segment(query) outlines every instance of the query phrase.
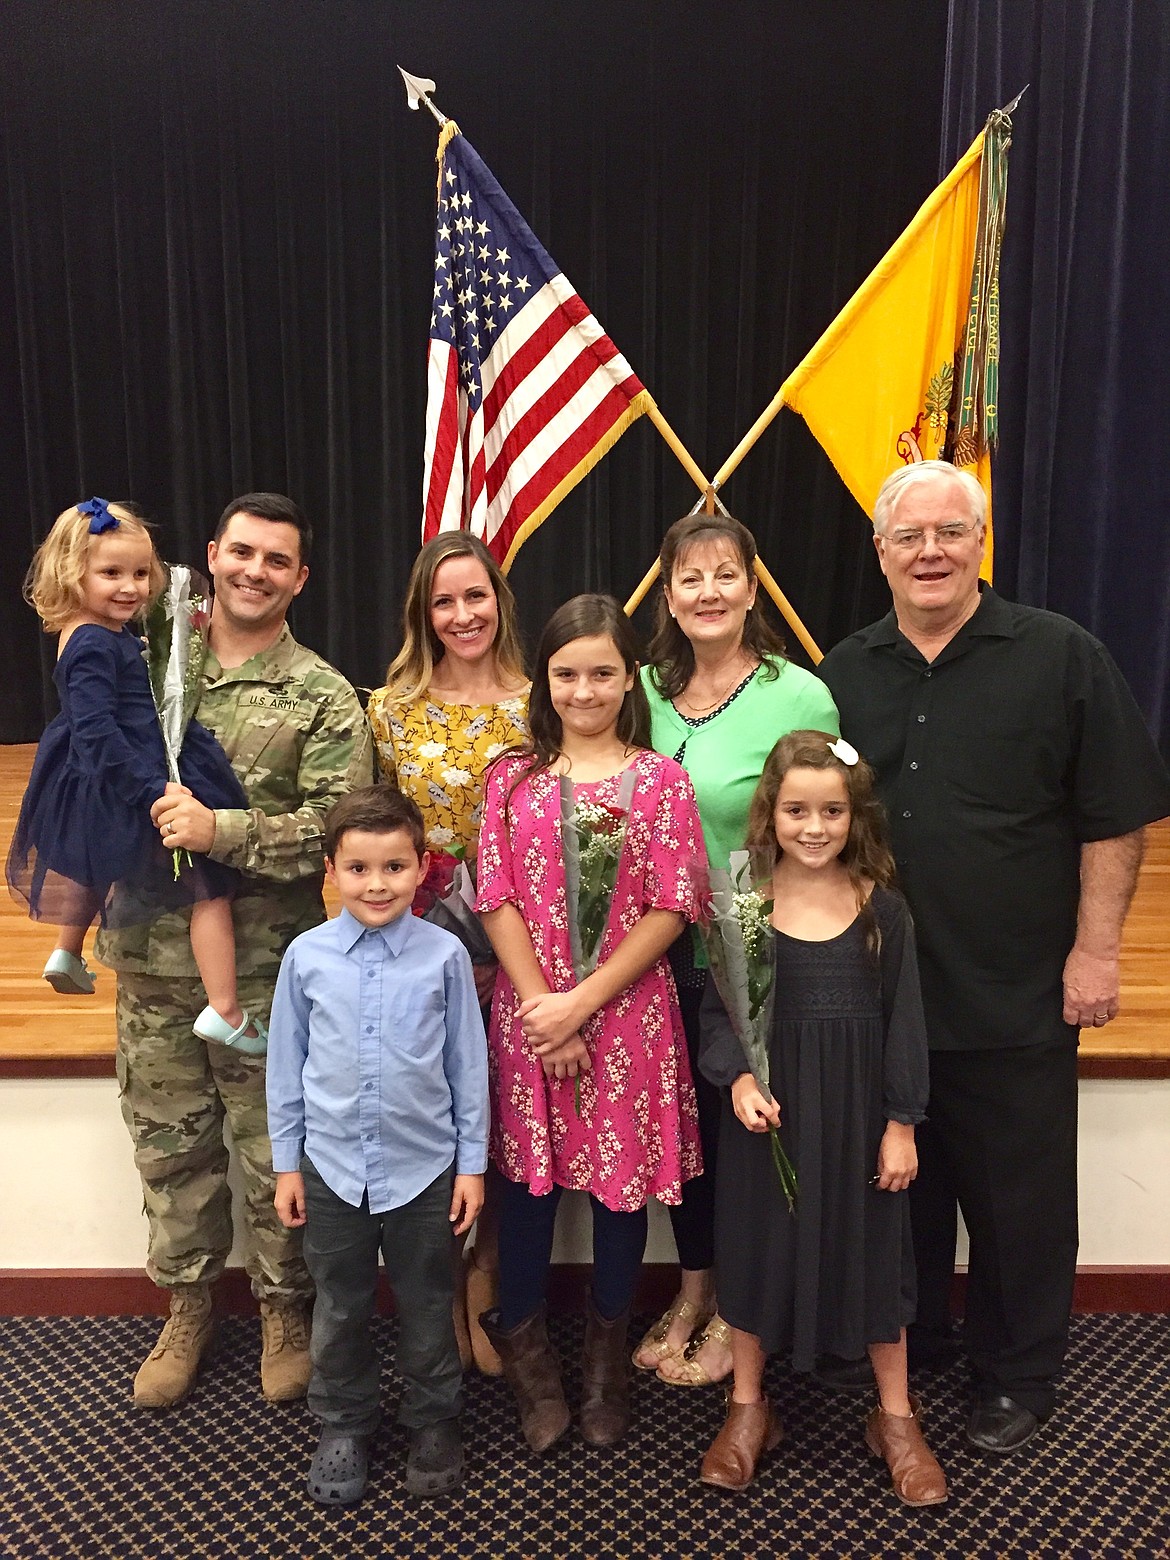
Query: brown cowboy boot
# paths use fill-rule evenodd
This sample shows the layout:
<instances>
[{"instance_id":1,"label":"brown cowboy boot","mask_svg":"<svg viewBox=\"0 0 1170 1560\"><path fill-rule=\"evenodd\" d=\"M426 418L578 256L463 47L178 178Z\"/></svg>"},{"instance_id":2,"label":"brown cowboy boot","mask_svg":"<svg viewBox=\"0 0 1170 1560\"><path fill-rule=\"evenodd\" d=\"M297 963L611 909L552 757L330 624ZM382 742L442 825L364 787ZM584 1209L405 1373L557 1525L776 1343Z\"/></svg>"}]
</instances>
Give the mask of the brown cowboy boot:
<instances>
[{"instance_id":1,"label":"brown cowboy boot","mask_svg":"<svg viewBox=\"0 0 1170 1560\"><path fill-rule=\"evenodd\" d=\"M134 1402L139 1406L156 1409L169 1408L183 1399L194 1386L200 1362L212 1341L214 1326L210 1288L205 1285L178 1286L170 1291L170 1313L154 1348L136 1374L133 1389Z\"/></svg>"},{"instance_id":2,"label":"brown cowboy boot","mask_svg":"<svg viewBox=\"0 0 1170 1560\"><path fill-rule=\"evenodd\" d=\"M734 1491L743 1491L751 1483L764 1456L779 1445L783 1433L779 1419L765 1396L753 1404L736 1403L729 1394L727 1415L724 1424L703 1459L699 1480L705 1484Z\"/></svg>"},{"instance_id":3,"label":"brown cowboy boot","mask_svg":"<svg viewBox=\"0 0 1170 1560\"><path fill-rule=\"evenodd\" d=\"M879 1403L869 1415L866 1424L865 1439L870 1452L885 1460L890 1472L894 1490L900 1500L911 1506L926 1506L945 1502L948 1496L946 1479L939 1464L925 1443L920 1426L921 1403L911 1395L910 1402L912 1411L909 1416L896 1416L885 1411Z\"/></svg>"},{"instance_id":4,"label":"brown cowboy boot","mask_svg":"<svg viewBox=\"0 0 1170 1560\"><path fill-rule=\"evenodd\" d=\"M539 1454L548 1450L568 1430L570 1418L561 1380L559 1362L548 1338L544 1306L516 1327L506 1331L499 1326L499 1312L489 1312L480 1317L480 1323L502 1361L504 1374L517 1402L523 1435L531 1449Z\"/></svg>"},{"instance_id":5,"label":"brown cowboy boot","mask_svg":"<svg viewBox=\"0 0 1170 1560\"><path fill-rule=\"evenodd\" d=\"M628 1365L626 1351L629 1309L613 1320L606 1320L597 1312L591 1296L589 1300L582 1363L582 1395L580 1411L580 1426L582 1437L589 1445L608 1448L620 1441L628 1429L630 1420L630 1397Z\"/></svg>"},{"instance_id":6,"label":"brown cowboy boot","mask_svg":"<svg viewBox=\"0 0 1170 1560\"><path fill-rule=\"evenodd\" d=\"M311 1368L309 1349L310 1332L309 1311L303 1303L294 1301L281 1303L260 1301L262 1335L261 1382L263 1395L269 1402L290 1402L304 1398L307 1392Z\"/></svg>"}]
</instances>

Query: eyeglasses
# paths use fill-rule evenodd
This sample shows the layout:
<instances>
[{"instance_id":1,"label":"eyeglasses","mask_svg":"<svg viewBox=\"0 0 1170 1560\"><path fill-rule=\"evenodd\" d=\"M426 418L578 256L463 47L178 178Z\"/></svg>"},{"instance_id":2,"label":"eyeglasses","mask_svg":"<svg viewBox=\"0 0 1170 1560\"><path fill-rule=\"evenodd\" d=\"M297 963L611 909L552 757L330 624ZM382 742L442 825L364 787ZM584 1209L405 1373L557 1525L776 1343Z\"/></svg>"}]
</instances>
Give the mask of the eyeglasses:
<instances>
[{"instance_id":1,"label":"eyeglasses","mask_svg":"<svg viewBox=\"0 0 1170 1560\"><path fill-rule=\"evenodd\" d=\"M887 534L881 532L881 539L900 551L909 552L920 550L928 535L932 535L938 546L943 547L960 544L978 529L979 522L967 523L956 521L942 523L930 531L920 528L896 530Z\"/></svg>"}]
</instances>

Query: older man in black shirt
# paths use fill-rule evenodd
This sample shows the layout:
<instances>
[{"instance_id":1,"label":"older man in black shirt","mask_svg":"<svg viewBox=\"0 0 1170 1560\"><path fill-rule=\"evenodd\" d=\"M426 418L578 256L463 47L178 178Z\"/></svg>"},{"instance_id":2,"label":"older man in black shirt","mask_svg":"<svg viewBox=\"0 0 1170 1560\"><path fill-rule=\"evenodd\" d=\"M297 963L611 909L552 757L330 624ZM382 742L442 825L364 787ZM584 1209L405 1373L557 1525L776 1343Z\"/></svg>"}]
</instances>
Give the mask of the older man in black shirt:
<instances>
[{"instance_id":1,"label":"older man in black shirt","mask_svg":"<svg viewBox=\"0 0 1170 1560\"><path fill-rule=\"evenodd\" d=\"M839 706L842 731L876 768L902 883L915 917L931 1056L930 1120L919 1131L920 1173L910 1196L920 1283L916 1351L921 1358L949 1334L949 1293L954 1261L957 1199L971 1240L964 1341L977 1385L968 1438L984 1451L1005 1453L1024 1444L1051 1412L1066 1345L1077 1251L1076 1156L1078 1029L1106 1024L1118 1011L1120 938L1141 859L1144 825L1170 812L1170 782L1125 683L1103 646L1066 617L1004 601L978 579L985 538L985 500L977 480L944 462L928 461L900 469L884 483L875 507L875 546L894 601L890 615L837 645L818 668Z\"/></svg>"}]
</instances>

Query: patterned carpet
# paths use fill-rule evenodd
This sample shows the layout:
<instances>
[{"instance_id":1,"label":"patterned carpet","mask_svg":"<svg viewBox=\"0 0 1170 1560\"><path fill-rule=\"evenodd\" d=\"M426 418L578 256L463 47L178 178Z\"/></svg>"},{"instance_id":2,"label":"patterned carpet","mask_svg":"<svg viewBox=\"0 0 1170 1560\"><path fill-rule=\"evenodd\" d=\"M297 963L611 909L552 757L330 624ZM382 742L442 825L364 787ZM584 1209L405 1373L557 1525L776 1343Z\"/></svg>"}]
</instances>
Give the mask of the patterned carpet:
<instances>
[{"instance_id":1,"label":"patterned carpet","mask_svg":"<svg viewBox=\"0 0 1170 1560\"><path fill-rule=\"evenodd\" d=\"M1026 1449L1004 1462L980 1457L963 1439L964 1380L959 1367L924 1383L930 1439L952 1482L950 1503L917 1514L900 1506L861 1441L862 1402L836 1397L772 1364L769 1388L784 1417L787 1441L744 1497L707 1490L694 1481L699 1458L722 1419L720 1391L671 1389L646 1376L636 1380L636 1424L622 1448L602 1454L574 1438L542 1462L526 1455L503 1383L470 1378L465 1426L469 1463L464 1491L444 1502L413 1501L402 1492L403 1435L392 1426L394 1383L385 1375L388 1421L376 1444L370 1490L361 1506L344 1510L319 1509L303 1490L316 1430L301 1404L282 1409L263 1403L258 1388L259 1323L238 1318L223 1322L216 1356L189 1402L166 1416L137 1412L129 1401L129 1382L158 1329L156 1318L6 1319L0 1324L0 1552L8 1560L130 1560L241 1560L556 1557L722 1560L753 1556L818 1557L1119 1557L1154 1560L1170 1555L1167 1468L1170 1437L1170 1317L1133 1315L1076 1317L1062 1411ZM567 1362L579 1353L582 1320L565 1316L554 1323L554 1337ZM383 1346L392 1347L394 1323L377 1323ZM568 1365L568 1391L577 1393L580 1374Z\"/></svg>"}]
</instances>

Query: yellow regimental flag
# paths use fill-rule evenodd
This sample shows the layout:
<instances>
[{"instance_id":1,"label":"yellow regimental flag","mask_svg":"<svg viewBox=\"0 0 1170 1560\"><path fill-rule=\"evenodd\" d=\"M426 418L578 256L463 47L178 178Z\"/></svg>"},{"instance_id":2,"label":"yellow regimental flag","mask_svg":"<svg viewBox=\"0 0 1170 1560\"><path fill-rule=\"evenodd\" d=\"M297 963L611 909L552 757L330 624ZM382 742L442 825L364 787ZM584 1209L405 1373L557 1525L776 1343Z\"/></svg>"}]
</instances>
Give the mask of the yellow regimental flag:
<instances>
[{"instance_id":1,"label":"yellow regimental flag","mask_svg":"<svg viewBox=\"0 0 1170 1560\"><path fill-rule=\"evenodd\" d=\"M868 517L882 482L899 464L937 457L976 474L988 497L988 543L982 573L991 580L991 446L995 440L998 367L998 259L1006 184L1006 154L1010 123L1006 111L992 115L974 143L784 384L777 398L802 415Z\"/></svg>"}]
</instances>

